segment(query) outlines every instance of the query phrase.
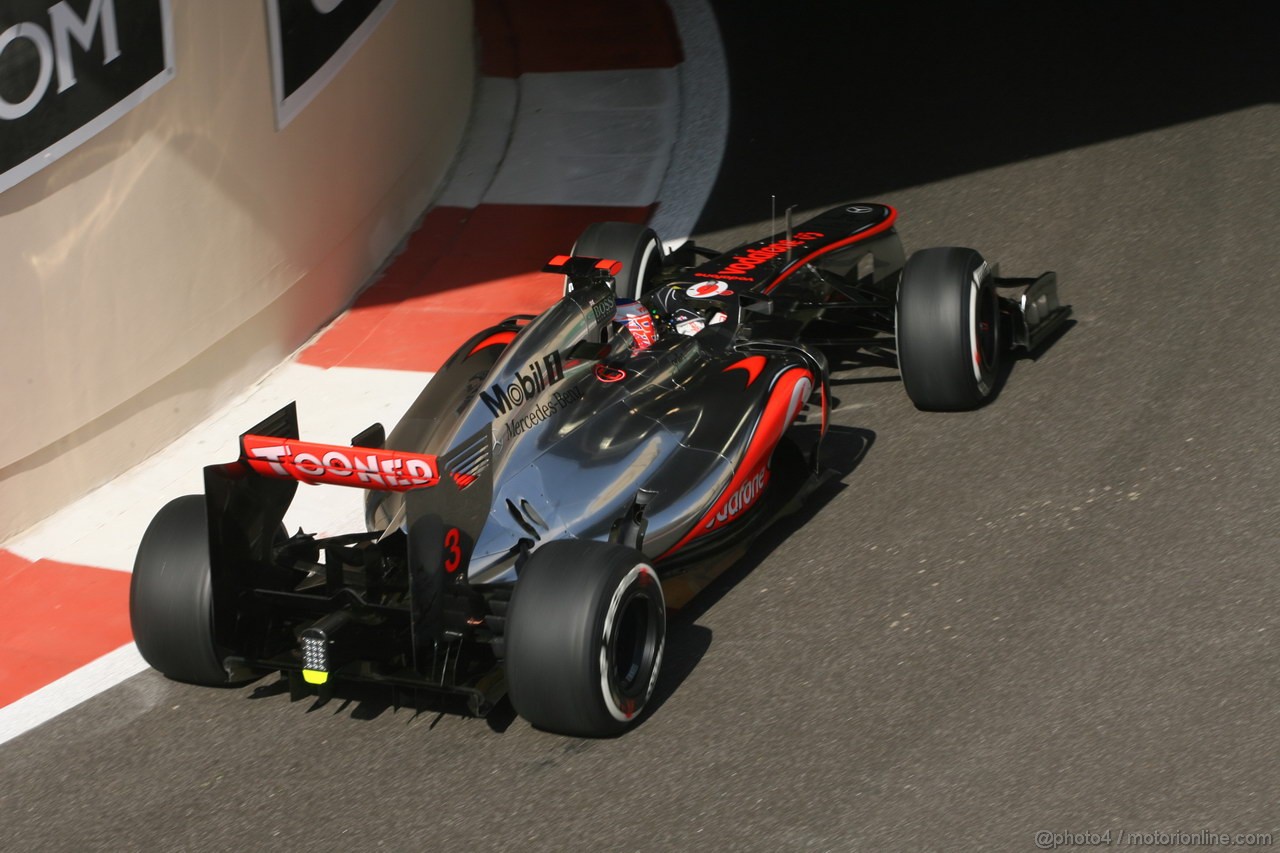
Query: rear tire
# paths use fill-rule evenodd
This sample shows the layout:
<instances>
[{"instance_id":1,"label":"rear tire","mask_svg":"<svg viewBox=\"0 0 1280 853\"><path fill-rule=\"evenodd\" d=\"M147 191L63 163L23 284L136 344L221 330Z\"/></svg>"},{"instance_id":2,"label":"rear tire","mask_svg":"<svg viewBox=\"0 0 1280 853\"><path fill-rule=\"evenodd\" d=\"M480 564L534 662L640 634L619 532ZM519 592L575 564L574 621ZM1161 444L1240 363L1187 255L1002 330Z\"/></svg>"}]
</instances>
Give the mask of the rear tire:
<instances>
[{"instance_id":1,"label":"rear tire","mask_svg":"<svg viewBox=\"0 0 1280 853\"><path fill-rule=\"evenodd\" d=\"M651 283L661 270L664 255L661 242L653 230L641 224L617 222L602 222L589 225L577 240L573 250L575 256L592 257L620 261L623 267L616 279L615 292L619 298L637 300L649 292ZM567 294L569 285L566 279L565 289Z\"/></svg>"},{"instance_id":2,"label":"rear tire","mask_svg":"<svg viewBox=\"0 0 1280 853\"><path fill-rule=\"evenodd\" d=\"M509 608L505 636L505 664L509 696L517 713L538 728L561 734L582 737L606 737L622 733L644 709L656 686L665 640L665 604L659 578L640 552L623 546L590 541L566 540L550 542L535 551L520 573Z\"/></svg>"},{"instance_id":3,"label":"rear tire","mask_svg":"<svg viewBox=\"0 0 1280 853\"><path fill-rule=\"evenodd\" d=\"M998 298L987 264L976 250L966 248L947 247L922 250L913 254L904 268L897 298L896 327L898 362L905 390L917 408L927 411L957 411L978 408L992 396L999 367L1001 348Z\"/></svg>"},{"instance_id":4,"label":"rear tire","mask_svg":"<svg viewBox=\"0 0 1280 853\"><path fill-rule=\"evenodd\" d=\"M144 534L136 558L130 586L130 619L135 642L146 663L173 680L209 686L225 685L231 682L213 638L211 578L207 513L204 495L186 495L169 502L157 513Z\"/></svg>"}]
</instances>

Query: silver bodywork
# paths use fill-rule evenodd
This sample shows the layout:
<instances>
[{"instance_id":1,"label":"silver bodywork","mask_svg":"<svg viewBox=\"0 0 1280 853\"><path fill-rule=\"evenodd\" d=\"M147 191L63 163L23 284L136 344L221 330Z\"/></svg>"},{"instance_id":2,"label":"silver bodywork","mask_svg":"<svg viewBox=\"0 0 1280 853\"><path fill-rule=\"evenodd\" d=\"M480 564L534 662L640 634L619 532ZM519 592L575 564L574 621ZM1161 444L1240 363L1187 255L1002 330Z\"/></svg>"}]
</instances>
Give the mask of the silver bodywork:
<instances>
[{"instance_id":1,"label":"silver bodywork","mask_svg":"<svg viewBox=\"0 0 1280 853\"><path fill-rule=\"evenodd\" d=\"M572 357L574 346L598 339L613 318L615 299L606 285L577 289L532 322L493 360L494 347L450 363L423 392L388 438L391 448L441 454L491 423L493 496L490 512L472 550L468 577L473 584L515 581L514 561L521 539L538 544L567 537L605 541L640 489L650 493L642 551L652 559L666 552L698 523L729 486L761 413L770 375L803 361L799 355L771 355L765 380L725 395L725 368L737 355L730 340L737 324L710 327L695 337L668 336L664 343L643 351L633 350L629 332L615 334L604 360L625 375L611 382L596 375L600 359ZM373 494L368 513L371 530L403 524L402 495Z\"/></svg>"}]
</instances>

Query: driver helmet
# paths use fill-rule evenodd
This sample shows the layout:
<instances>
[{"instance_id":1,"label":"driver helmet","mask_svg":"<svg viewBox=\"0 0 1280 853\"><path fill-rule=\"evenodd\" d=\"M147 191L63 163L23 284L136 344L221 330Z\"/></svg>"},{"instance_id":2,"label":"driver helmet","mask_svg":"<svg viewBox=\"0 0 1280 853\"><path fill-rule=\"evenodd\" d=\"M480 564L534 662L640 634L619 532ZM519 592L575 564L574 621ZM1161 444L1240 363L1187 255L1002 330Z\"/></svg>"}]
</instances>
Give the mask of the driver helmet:
<instances>
[{"instance_id":1,"label":"driver helmet","mask_svg":"<svg viewBox=\"0 0 1280 853\"><path fill-rule=\"evenodd\" d=\"M652 313L645 306L638 302L618 299L614 320L623 325L630 331L635 344L635 349L643 350L653 345L657 338L657 330Z\"/></svg>"}]
</instances>

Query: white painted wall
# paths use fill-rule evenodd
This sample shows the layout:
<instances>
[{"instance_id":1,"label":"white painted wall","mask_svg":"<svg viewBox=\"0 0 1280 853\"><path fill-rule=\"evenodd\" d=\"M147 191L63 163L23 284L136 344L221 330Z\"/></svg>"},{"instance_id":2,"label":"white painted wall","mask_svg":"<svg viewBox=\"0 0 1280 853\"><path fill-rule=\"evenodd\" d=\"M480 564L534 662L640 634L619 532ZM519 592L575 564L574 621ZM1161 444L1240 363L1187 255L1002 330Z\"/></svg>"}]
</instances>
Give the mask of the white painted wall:
<instances>
[{"instance_id":1,"label":"white painted wall","mask_svg":"<svg viewBox=\"0 0 1280 853\"><path fill-rule=\"evenodd\" d=\"M265 12L262 0L173 0L176 78L104 132L0 196L0 540L9 536L149 455L281 361L342 308L383 262L426 207L455 154L468 116L475 77L470 0L401 0L331 83L282 131L275 130Z\"/></svg>"}]
</instances>

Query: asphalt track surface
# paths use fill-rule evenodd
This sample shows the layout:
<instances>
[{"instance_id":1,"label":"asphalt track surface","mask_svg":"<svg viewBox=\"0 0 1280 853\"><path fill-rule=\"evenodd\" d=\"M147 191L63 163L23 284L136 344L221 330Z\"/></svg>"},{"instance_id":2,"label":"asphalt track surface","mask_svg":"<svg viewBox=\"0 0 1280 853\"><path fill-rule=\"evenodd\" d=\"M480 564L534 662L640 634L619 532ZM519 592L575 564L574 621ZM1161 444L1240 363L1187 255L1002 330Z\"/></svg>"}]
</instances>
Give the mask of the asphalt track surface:
<instances>
[{"instance_id":1,"label":"asphalt track surface","mask_svg":"<svg viewBox=\"0 0 1280 853\"><path fill-rule=\"evenodd\" d=\"M489 721L393 709L375 695L293 704L272 680L237 690L200 690L145 672L4 746L0 775L1 845L11 850L398 849L644 850L1033 850L1036 832L1280 832L1276 601L1280 599L1280 355L1273 292L1280 260L1280 122L1273 51L1261 51L1262 5L1226 4L1223 30L1201 42L1205 92L1193 106L1153 83L1142 100L1096 67L1113 47L1138 52L1124 62L1168 74L1197 25L1186 5L1162 5L1168 43L1095 35L1088 50L1074 30L1029 32L1058 63L1070 52L1101 103L1079 103L1080 86L1060 68L975 74L972 110L1010 94L995 83L1013 79L1021 92L981 120L930 136L927 115L954 113L952 99L930 102L921 79L955 80L957 56L942 49L911 64L910 98L862 123L879 133L857 137L852 119L805 117L778 98L796 80L866 72L894 54L881 45L861 64L786 47L785 30L722 16L735 83L733 143L702 227L705 243L725 246L768 226L768 193L808 209L868 196L899 206L907 246L974 245L1011 275L1055 269L1078 322L1037 360L1016 362L996 401L976 414L919 414L890 371L837 374L832 454L845 476L803 517L767 534L759 550L674 620L657 705L638 728L616 741L574 741L542 733L501 714ZM743 59L776 42L779 66L808 70L765 78ZM1071 111L1088 128L1059 146L1040 127ZM973 44L955 20L924 42ZM771 101L775 122L750 120L743 101ZM851 143L808 150L803 141L828 129ZM741 175L762 175L756 210ZM900 148L909 136L921 169L915 173ZM874 180L877 154L899 165ZM1229 45L1253 55L1214 56Z\"/></svg>"}]
</instances>

